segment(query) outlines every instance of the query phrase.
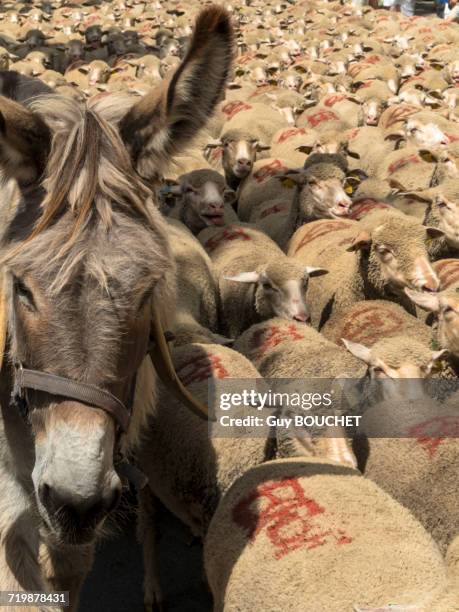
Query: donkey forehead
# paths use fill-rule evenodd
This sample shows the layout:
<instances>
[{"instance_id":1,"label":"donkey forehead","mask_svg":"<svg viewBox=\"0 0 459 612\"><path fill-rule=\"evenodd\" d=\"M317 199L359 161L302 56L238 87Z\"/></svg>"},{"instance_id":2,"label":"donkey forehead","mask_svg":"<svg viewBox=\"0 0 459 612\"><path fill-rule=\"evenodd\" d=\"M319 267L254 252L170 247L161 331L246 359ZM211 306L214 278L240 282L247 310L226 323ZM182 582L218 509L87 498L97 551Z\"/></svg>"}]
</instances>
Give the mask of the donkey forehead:
<instances>
[{"instance_id":1,"label":"donkey forehead","mask_svg":"<svg viewBox=\"0 0 459 612\"><path fill-rule=\"evenodd\" d=\"M154 285L163 276L165 254L160 252L160 246L153 238L148 230L140 225L118 236L118 231L114 229L108 232L96 232L92 239L84 244L77 242L64 258L57 257L61 239L59 223L30 241L22 251L8 262L8 266L13 273L33 279L34 285L39 287L46 293L58 293L66 287L68 293L84 293L91 289L96 292L101 287L107 295L133 295ZM156 265L150 265L153 258ZM60 283L54 282L59 278Z\"/></svg>"}]
</instances>

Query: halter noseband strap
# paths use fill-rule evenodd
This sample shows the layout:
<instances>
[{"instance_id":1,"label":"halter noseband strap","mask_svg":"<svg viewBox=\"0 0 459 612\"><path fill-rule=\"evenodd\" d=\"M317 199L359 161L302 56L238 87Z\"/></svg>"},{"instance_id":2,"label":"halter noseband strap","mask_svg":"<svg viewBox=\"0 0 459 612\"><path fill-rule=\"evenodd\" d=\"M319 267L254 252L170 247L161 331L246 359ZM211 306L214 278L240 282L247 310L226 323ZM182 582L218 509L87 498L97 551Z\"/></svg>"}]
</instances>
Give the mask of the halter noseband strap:
<instances>
[{"instance_id":1,"label":"halter noseband strap","mask_svg":"<svg viewBox=\"0 0 459 612\"><path fill-rule=\"evenodd\" d=\"M130 413L123 403L111 393L94 385L72 380L67 378L44 372L23 368L22 365L16 365L14 395L21 398L25 399L25 390L30 389L47 393L79 401L94 407L102 409L113 418L123 433L127 431L130 417Z\"/></svg>"}]
</instances>

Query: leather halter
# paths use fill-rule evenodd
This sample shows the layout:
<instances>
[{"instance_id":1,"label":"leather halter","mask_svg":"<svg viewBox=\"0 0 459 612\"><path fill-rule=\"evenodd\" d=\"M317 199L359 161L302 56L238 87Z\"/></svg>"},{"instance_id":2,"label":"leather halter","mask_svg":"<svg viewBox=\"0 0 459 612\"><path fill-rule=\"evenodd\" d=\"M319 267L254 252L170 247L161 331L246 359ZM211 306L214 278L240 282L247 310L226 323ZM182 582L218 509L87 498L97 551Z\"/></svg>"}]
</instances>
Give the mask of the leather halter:
<instances>
[{"instance_id":1,"label":"leather halter","mask_svg":"<svg viewBox=\"0 0 459 612\"><path fill-rule=\"evenodd\" d=\"M44 372L24 368L18 363L15 367L15 377L13 393L15 400L19 399L27 403L26 389L30 389L79 401L92 407L102 409L112 417L118 426L121 432L126 433L130 418L130 412L121 401L109 392L94 385L76 381L67 378Z\"/></svg>"}]
</instances>

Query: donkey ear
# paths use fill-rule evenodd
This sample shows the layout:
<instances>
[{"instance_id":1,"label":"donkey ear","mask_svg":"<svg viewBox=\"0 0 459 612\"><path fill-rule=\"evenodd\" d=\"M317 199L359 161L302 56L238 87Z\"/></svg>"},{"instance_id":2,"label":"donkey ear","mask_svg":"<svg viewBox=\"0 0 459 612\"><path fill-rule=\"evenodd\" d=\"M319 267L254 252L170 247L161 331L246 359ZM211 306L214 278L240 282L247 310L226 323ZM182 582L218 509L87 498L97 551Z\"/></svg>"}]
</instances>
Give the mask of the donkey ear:
<instances>
[{"instance_id":1,"label":"donkey ear","mask_svg":"<svg viewBox=\"0 0 459 612\"><path fill-rule=\"evenodd\" d=\"M225 86L231 69L233 54L233 31L228 12L221 6L213 5L201 11L197 19L193 36L186 56L171 77L158 89L153 90L131 108L119 124L120 133L131 155L134 164L141 175L147 178L161 172L161 166L197 133L206 123L219 101L223 98Z\"/></svg>"},{"instance_id":2,"label":"donkey ear","mask_svg":"<svg viewBox=\"0 0 459 612\"><path fill-rule=\"evenodd\" d=\"M43 170L49 152L51 137L49 129L41 119L29 109L18 103L8 98L0 96L0 168L5 177L28 181L34 180Z\"/></svg>"}]
</instances>

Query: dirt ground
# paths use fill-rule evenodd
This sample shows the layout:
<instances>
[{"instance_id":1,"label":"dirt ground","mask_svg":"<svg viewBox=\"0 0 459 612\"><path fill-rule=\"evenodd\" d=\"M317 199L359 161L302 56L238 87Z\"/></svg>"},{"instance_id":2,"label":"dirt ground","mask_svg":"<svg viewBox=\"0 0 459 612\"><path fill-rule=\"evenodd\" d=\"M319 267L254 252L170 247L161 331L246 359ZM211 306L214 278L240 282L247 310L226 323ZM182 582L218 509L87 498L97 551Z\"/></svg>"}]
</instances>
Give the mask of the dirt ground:
<instances>
[{"instance_id":1,"label":"dirt ground","mask_svg":"<svg viewBox=\"0 0 459 612\"><path fill-rule=\"evenodd\" d=\"M142 588L143 573L141 548L136 539L135 528L135 514L132 510L122 522L118 522L118 533L100 543L93 569L87 579L83 589L79 608L80 612L144 612ZM168 612L212 612L211 598L203 582L202 555L202 546L197 542L190 543L190 534L187 528L164 509L159 518L161 538L160 542L161 580L166 599Z\"/></svg>"}]
</instances>

